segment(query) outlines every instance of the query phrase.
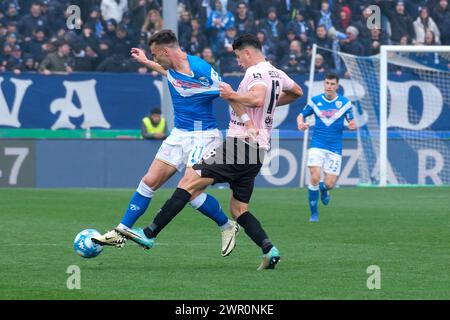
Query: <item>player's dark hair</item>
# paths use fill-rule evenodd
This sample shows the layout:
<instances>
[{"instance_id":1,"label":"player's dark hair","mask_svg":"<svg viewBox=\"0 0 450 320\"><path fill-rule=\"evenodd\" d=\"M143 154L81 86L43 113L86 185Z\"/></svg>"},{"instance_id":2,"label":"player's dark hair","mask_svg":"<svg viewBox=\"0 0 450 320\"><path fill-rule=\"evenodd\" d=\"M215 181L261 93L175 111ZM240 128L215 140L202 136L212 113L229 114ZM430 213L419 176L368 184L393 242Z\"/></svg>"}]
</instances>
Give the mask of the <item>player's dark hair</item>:
<instances>
[{"instance_id":1,"label":"player's dark hair","mask_svg":"<svg viewBox=\"0 0 450 320\"><path fill-rule=\"evenodd\" d=\"M339 82L339 76L335 73L331 72L327 74L325 78L326 79L330 80L334 80L335 79L338 84Z\"/></svg>"},{"instance_id":2,"label":"player's dark hair","mask_svg":"<svg viewBox=\"0 0 450 320\"><path fill-rule=\"evenodd\" d=\"M178 41L176 36L174 32L173 31L168 29L164 29L152 35L149 40L148 45L150 47L153 43L157 45L167 45L169 46L174 45L178 45Z\"/></svg>"},{"instance_id":3,"label":"player's dark hair","mask_svg":"<svg viewBox=\"0 0 450 320\"><path fill-rule=\"evenodd\" d=\"M235 50L241 50L245 48L246 47L252 47L261 51L262 47L260 42L256 36L250 34L246 34L241 36L240 36L236 39L234 41L232 46L234 51Z\"/></svg>"}]
</instances>

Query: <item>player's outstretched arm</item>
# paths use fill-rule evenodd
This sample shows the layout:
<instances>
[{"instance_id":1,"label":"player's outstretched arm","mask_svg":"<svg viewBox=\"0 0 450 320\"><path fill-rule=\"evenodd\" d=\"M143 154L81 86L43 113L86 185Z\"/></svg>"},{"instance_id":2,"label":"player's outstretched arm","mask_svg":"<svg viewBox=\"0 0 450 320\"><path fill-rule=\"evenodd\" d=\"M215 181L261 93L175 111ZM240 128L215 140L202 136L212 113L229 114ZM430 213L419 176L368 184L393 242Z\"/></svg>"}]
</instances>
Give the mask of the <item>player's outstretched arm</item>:
<instances>
[{"instance_id":1,"label":"player's outstretched arm","mask_svg":"<svg viewBox=\"0 0 450 320\"><path fill-rule=\"evenodd\" d=\"M142 49L136 48L132 48L131 51L131 57L139 63L159 73L164 76L167 76L167 70L165 70L162 66L155 62L147 58L144 51Z\"/></svg>"},{"instance_id":2,"label":"player's outstretched arm","mask_svg":"<svg viewBox=\"0 0 450 320\"><path fill-rule=\"evenodd\" d=\"M304 121L304 117L302 113L301 112L297 118L298 129L303 131L307 129L308 128L308 124Z\"/></svg>"},{"instance_id":3,"label":"player's outstretched arm","mask_svg":"<svg viewBox=\"0 0 450 320\"><path fill-rule=\"evenodd\" d=\"M248 134L254 141L257 141L257 137L259 133L259 130L255 127L253 122L249 117L246 112L245 107L239 103L230 101L229 103L232 108L234 111L241 119L244 123Z\"/></svg>"},{"instance_id":4,"label":"player's outstretched arm","mask_svg":"<svg viewBox=\"0 0 450 320\"><path fill-rule=\"evenodd\" d=\"M263 107L265 101L266 91L267 89L265 85L259 84L253 86L247 93L243 94L239 94L232 89L230 85L222 81L219 85L220 95L222 98L230 102L236 102L241 104L246 107L254 108L259 107Z\"/></svg>"},{"instance_id":5,"label":"player's outstretched arm","mask_svg":"<svg viewBox=\"0 0 450 320\"><path fill-rule=\"evenodd\" d=\"M280 106L292 103L293 102L300 97L303 96L303 91L299 85L295 83L293 87L290 89L283 90L278 100L276 106Z\"/></svg>"}]
</instances>

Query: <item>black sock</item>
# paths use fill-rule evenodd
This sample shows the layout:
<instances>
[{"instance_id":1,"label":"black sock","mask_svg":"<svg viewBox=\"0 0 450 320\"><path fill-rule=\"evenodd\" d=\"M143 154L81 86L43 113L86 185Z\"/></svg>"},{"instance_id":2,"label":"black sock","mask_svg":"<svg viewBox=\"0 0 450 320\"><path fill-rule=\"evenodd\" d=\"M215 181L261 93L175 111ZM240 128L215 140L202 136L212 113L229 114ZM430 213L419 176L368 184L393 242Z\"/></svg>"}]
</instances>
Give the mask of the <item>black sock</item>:
<instances>
[{"instance_id":1,"label":"black sock","mask_svg":"<svg viewBox=\"0 0 450 320\"><path fill-rule=\"evenodd\" d=\"M166 202L163 206L158 212L153 221L153 223L143 230L145 235L149 238L155 238L159 232L184 208L191 198L191 194L185 190L180 188L177 188L170 199L166 201Z\"/></svg>"},{"instance_id":2,"label":"black sock","mask_svg":"<svg viewBox=\"0 0 450 320\"><path fill-rule=\"evenodd\" d=\"M246 233L262 250L264 254L268 253L273 246L267 235L263 229L259 221L248 211L237 218L237 222L243 227Z\"/></svg>"}]
</instances>

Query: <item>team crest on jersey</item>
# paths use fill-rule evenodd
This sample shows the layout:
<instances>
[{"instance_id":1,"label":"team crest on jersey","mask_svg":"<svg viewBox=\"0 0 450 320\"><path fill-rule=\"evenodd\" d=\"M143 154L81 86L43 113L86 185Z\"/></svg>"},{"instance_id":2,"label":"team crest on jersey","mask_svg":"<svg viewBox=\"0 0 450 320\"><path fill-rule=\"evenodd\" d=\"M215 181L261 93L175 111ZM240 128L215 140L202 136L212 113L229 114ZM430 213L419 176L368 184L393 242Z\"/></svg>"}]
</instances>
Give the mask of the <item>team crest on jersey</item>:
<instances>
[{"instance_id":1,"label":"team crest on jersey","mask_svg":"<svg viewBox=\"0 0 450 320\"><path fill-rule=\"evenodd\" d=\"M340 109L342 106L343 105L341 101L336 101L336 103L335 104L338 109Z\"/></svg>"},{"instance_id":2,"label":"team crest on jersey","mask_svg":"<svg viewBox=\"0 0 450 320\"><path fill-rule=\"evenodd\" d=\"M273 121L271 117L269 116L268 115L265 119L265 124L266 124L268 128L272 127Z\"/></svg>"},{"instance_id":3,"label":"team crest on jersey","mask_svg":"<svg viewBox=\"0 0 450 320\"><path fill-rule=\"evenodd\" d=\"M206 87L209 87L210 84L207 78L205 77L201 77L198 79L201 84Z\"/></svg>"}]
</instances>

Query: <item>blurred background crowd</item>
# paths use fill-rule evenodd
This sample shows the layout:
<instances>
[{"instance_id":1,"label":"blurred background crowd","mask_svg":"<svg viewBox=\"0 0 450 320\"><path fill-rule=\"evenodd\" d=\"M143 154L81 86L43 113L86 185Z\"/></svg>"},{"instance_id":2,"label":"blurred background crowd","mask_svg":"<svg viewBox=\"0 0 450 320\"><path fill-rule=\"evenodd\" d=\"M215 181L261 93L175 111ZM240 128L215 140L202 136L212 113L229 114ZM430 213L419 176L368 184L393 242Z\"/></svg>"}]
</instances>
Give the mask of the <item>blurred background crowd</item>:
<instances>
[{"instance_id":1,"label":"blurred background crowd","mask_svg":"<svg viewBox=\"0 0 450 320\"><path fill-rule=\"evenodd\" d=\"M376 55L383 44L422 45L450 45L450 8L448 0L323 0L179 0L177 9L178 15L178 38L183 49L189 54L201 56L223 74L243 72L236 61L231 45L237 36L247 33L256 34L262 44L264 54L273 64L291 74L308 73L311 62L311 49L313 43L330 50L319 53L314 62L318 72L336 71L336 58L333 53L338 51L361 56ZM155 73L130 59L130 48L138 47L148 51L147 43L150 36L163 28L162 0L2 0L0 6L0 71L53 73L58 72L124 72ZM81 28L68 30L67 21L71 13L66 10L71 4L81 7L81 17L75 21ZM377 5L381 10L381 28L369 28L373 19L370 5Z\"/></svg>"}]
</instances>

